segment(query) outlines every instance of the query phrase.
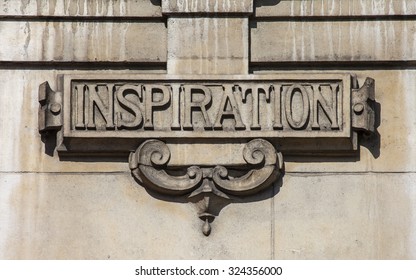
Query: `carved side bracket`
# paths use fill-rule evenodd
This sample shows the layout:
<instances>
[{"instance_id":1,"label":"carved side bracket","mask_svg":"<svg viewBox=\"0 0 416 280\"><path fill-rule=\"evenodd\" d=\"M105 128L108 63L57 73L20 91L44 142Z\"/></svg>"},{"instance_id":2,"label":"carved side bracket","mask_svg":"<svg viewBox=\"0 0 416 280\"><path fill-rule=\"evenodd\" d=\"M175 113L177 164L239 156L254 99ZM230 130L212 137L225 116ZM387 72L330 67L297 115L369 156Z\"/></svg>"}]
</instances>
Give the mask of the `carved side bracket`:
<instances>
[{"instance_id":1,"label":"carved side bracket","mask_svg":"<svg viewBox=\"0 0 416 280\"><path fill-rule=\"evenodd\" d=\"M361 88L357 89L352 89L352 127L354 129L357 131L363 131L367 133L373 133L375 130L375 80L371 78L367 78L365 82Z\"/></svg>"},{"instance_id":2,"label":"carved side bracket","mask_svg":"<svg viewBox=\"0 0 416 280\"><path fill-rule=\"evenodd\" d=\"M261 139L256 139L252 140L246 144L243 150L243 156L247 164L245 167L222 166L206 167L192 166L174 170L169 169L168 164L170 157L170 151L167 145L163 141L151 139L144 142L135 152L130 154L129 161L129 165L133 176L145 186L154 191L161 194L184 196L188 198L200 198L197 203L199 207L199 216L204 222L202 230L205 235L209 235L211 230L210 224L213 220L215 216L210 210L210 204L215 203L214 199L224 199L231 200L239 196L253 195L270 186L282 175L283 162L283 158L281 153L275 150L272 144L265 140ZM172 175L168 173L182 173L182 175Z\"/></svg>"},{"instance_id":3,"label":"carved side bracket","mask_svg":"<svg viewBox=\"0 0 416 280\"><path fill-rule=\"evenodd\" d=\"M39 124L39 132L44 132L53 130L57 130L61 129L62 125L62 108L63 104L62 99L62 92L56 92L51 89L48 82L43 82L39 87L39 101L40 105L38 114Z\"/></svg>"}]
</instances>

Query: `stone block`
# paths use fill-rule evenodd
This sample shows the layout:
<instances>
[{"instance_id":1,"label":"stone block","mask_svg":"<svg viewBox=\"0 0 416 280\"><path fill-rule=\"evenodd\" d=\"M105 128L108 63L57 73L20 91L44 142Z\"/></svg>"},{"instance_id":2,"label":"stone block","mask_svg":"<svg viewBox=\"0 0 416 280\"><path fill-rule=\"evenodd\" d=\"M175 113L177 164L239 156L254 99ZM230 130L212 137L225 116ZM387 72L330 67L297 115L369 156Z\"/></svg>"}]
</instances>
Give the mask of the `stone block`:
<instances>
[{"instance_id":1,"label":"stone block","mask_svg":"<svg viewBox=\"0 0 416 280\"><path fill-rule=\"evenodd\" d=\"M213 14L229 13L247 14L251 14L253 11L253 0L212 0L208 1L192 0L162 0L162 13L167 14L190 14L194 13Z\"/></svg>"},{"instance_id":2,"label":"stone block","mask_svg":"<svg viewBox=\"0 0 416 280\"><path fill-rule=\"evenodd\" d=\"M336 174L332 175L312 174L301 176L297 174L286 174L279 192L275 195L273 200L251 201L225 206L214 222L212 234L206 238L200 231L201 223L198 219L193 205L159 200L148 193L127 174L91 174L87 175L73 174L4 174L0 174L0 257L10 259L266 259L270 258L283 259L413 259L415 245L414 206L416 198L414 174ZM256 198L260 200L272 195L268 193Z\"/></svg>"},{"instance_id":3,"label":"stone block","mask_svg":"<svg viewBox=\"0 0 416 280\"><path fill-rule=\"evenodd\" d=\"M405 0L363 0L322 0L318 1L310 0L301 0L297 1L289 0L256 0L255 5L256 17L338 17L385 16L404 16L416 14L416 2Z\"/></svg>"},{"instance_id":4,"label":"stone block","mask_svg":"<svg viewBox=\"0 0 416 280\"><path fill-rule=\"evenodd\" d=\"M274 198L274 230L275 234L273 258L280 259L415 259L416 241L415 237L416 229L414 221L416 196L416 178L414 174L375 174L351 175L338 173L325 175L319 174L300 175L296 174L286 174L281 190Z\"/></svg>"},{"instance_id":5,"label":"stone block","mask_svg":"<svg viewBox=\"0 0 416 280\"><path fill-rule=\"evenodd\" d=\"M375 21L261 21L253 22L251 26L251 62L259 63L278 62L290 62L345 61L407 61L414 60L416 56L415 49L416 49L414 37L408 35L414 33L416 26L415 21L383 20Z\"/></svg>"},{"instance_id":6,"label":"stone block","mask_svg":"<svg viewBox=\"0 0 416 280\"><path fill-rule=\"evenodd\" d=\"M46 1L38 0L30 0L28 1L3 1L0 11L0 17L34 17L42 17L46 16L51 17L161 17L161 11L160 0L105 0L50 0Z\"/></svg>"},{"instance_id":7,"label":"stone block","mask_svg":"<svg viewBox=\"0 0 416 280\"><path fill-rule=\"evenodd\" d=\"M0 258L5 259L263 259L270 258L271 246L270 200L226 206L214 222L211 236L205 237L201 231L202 222L197 216L195 206L188 203L178 203L157 199L136 183L129 174L73 174L69 175L55 174L8 174L2 173L0 179Z\"/></svg>"},{"instance_id":8,"label":"stone block","mask_svg":"<svg viewBox=\"0 0 416 280\"><path fill-rule=\"evenodd\" d=\"M168 74L248 74L248 18L204 18L198 17L192 18L170 17L168 20Z\"/></svg>"},{"instance_id":9,"label":"stone block","mask_svg":"<svg viewBox=\"0 0 416 280\"><path fill-rule=\"evenodd\" d=\"M166 62L166 28L163 22L125 22L69 21L0 21L0 36L3 42L0 52L0 61L27 62L27 61L42 62L156 62Z\"/></svg>"}]
</instances>

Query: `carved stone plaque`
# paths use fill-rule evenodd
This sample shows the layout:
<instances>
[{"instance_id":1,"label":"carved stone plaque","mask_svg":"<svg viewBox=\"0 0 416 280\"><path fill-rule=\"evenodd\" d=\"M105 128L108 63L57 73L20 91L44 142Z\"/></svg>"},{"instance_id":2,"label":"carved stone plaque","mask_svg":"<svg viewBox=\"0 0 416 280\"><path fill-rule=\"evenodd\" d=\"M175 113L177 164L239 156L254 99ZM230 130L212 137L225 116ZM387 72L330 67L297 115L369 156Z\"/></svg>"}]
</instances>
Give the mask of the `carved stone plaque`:
<instances>
[{"instance_id":1,"label":"carved stone plaque","mask_svg":"<svg viewBox=\"0 0 416 280\"><path fill-rule=\"evenodd\" d=\"M362 100L352 110L351 102L357 99L353 94L359 90L351 89L352 78L350 74L304 74L289 75L284 74L262 75L214 77L179 77L160 75L122 76L88 76L66 75L61 78L63 86L60 90L63 94L63 112L59 111L63 116L63 144L59 150L61 154L70 153L126 153L134 149L145 140L150 138L165 139L204 139L208 141L264 138L279 146L284 153L328 153L354 150L356 144L353 135L353 124L359 122L354 119L361 118L361 127L368 126L372 112L368 110L366 100ZM57 118L56 108L51 116ZM55 130L57 122L49 127ZM96 139L100 139L101 145L96 145ZM369 99L368 94L362 98ZM47 90L44 85L41 90Z\"/></svg>"},{"instance_id":2,"label":"carved stone plaque","mask_svg":"<svg viewBox=\"0 0 416 280\"><path fill-rule=\"evenodd\" d=\"M65 121L65 134L71 137L114 137L139 138L158 137L175 138L180 133L181 137L200 138L212 138L271 137L275 138L298 137L349 137L351 133L350 108L350 84L351 78L347 75L339 75L330 80L320 80L316 78L294 79L279 77L266 77L254 76L250 79L237 77L226 80L206 80L202 81L170 78L157 79L145 76L123 81L113 80L92 80L79 77L65 77L64 91L70 93L66 96Z\"/></svg>"},{"instance_id":3,"label":"carved stone plaque","mask_svg":"<svg viewBox=\"0 0 416 280\"><path fill-rule=\"evenodd\" d=\"M60 87L55 93L46 82L40 86L39 132L58 130L58 151L61 156L74 155L119 156L129 158L129 165L132 175L141 185L158 194L187 198L197 204L199 217L204 221L203 232L207 236L211 230L210 224L215 216L211 206L213 200L234 200L239 196L251 196L270 186L279 179L283 172L283 155L320 154L336 155L350 153L357 149L357 131L374 131L374 80L368 77L362 87L358 89L356 77L350 74L334 73L276 74L262 75L220 76L121 75L64 75L58 78ZM191 149L195 146L204 147L205 154L200 152L201 148Z\"/></svg>"}]
</instances>

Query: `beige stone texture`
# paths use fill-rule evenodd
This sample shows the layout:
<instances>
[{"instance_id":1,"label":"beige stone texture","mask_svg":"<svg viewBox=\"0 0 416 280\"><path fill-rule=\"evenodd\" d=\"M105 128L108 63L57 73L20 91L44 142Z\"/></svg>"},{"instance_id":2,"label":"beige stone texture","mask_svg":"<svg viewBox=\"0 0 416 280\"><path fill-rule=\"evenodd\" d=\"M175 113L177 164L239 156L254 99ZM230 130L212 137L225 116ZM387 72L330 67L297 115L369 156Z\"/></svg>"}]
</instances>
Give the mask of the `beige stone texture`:
<instances>
[{"instance_id":1,"label":"beige stone texture","mask_svg":"<svg viewBox=\"0 0 416 280\"><path fill-rule=\"evenodd\" d=\"M0 5L0 37L3 42L0 55L0 259L416 259L416 112L416 71L411 67L415 59L415 23L404 16L415 14L414 1L397 0L307 1L257 0L255 15L265 19L245 18L241 15L213 17L170 17L164 22L149 17L161 16L160 1L87 1L28 1L3 1ZM285 158L285 176L274 188L249 199L243 199L224 206L212 224L212 234L206 238L201 231L202 222L197 216L196 206L183 200L163 197L148 192L134 180L129 171L127 161L59 159L56 152L51 155L38 132L38 86L47 80L53 89L57 89L56 78L58 74L140 74L145 73L200 74L202 80L205 74L258 74L287 71L275 66L289 62L292 74L311 70L329 73L349 72L357 74L361 86L367 76L375 79L379 119L378 136L368 140L360 138L360 150L356 157L321 158L317 157ZM105 62L137 62L134 69L144 69L142 62L166 62L167 69L151 70L114 70L106 68L86 70L95 60ZM189 148L188 153L172 157L173 162L191 162L193 153L203 154L208 144L203 142L199 147ZM228 147L224 144L218 162L227 163L229 154L240 153L242 146ZM69 17L65 20L47 20L43 16ZM103 20L81 19L88 16L109 17ZM70 62L84 62L82 70ZM214 155L207 155L207 163L214 163ZM303 20L302 16L318 16L313 20ZM249 62L249 38L252 42ZM337 62L349 62L339 68Z\"/></svg>"},{"instance_id":2,"label":"beige stone texture","mask_svg":"<svg viewBox=\"0 0 416 280\"><path fill-rule=\"evenodd\" d=\"M0 52L0 61L51 61L56 62L60 61L91 62L101 61L120 62L166 62L166 26L161 22L129 22L63 21L0 21L0 36L3 42Z\"/></svg>"},{"instance_id":3,"label":"beige stone texture","mask_svg":"<svg viewBox=\"0 0 416 280\"><path fill-rule=\"evenodd\" d=\"M274 232L275 236L273 257L277 259L416 259L416 236L415 210L416 195L415 184L416 178L414 173L404 174L385 173L381 174L350 174L341 172L321 174L312 173L306 174L286 174L283 180L283 185L279 192L274 198Z\"/></svg>"},{"instance_id":4,"label":"beige stone texture","mask_svg":"<svg viewBox=\"0 0 416 280\"><path fill-rule=\"evenodd\" d=\"M217 13L236 13L243 14L241 13L249 14L253 12L253 0L212 0L208 1L188 0L162 0L162 13Z\"/></svg>"},{"instance_id":5,"label":"beige stone texture","mask_svg":"<svg viewBox=\"0 0 416 280\"><path fill-rule=\"evenodd\" d=\"M171 17L168 21L168 64L167 68L169 74L244 74L248 73L248 18L226 18L194 17L183 18L181 17Z\"/></svg>"},{"instance_id":6,"label":"beige stone texture","mask_svg":"<svg viewBox=\"0 0 416 280\"><path fill-rule=\"evenodd\" d=\"M416 193L414 189L415 174L309 174L300 176L296 174L286 174L281 188L273 199L228 205L224 208L214 222L212 234L207 238L200 231L201 222L196 216L194 206L187 203L173 203L156 199L135 183L128 173L83 175L78 173L69 175L53 174L1 174L0 218L1 222L0 237L1 258L14 259L223 259L406 259L415 258L415 211Z\"/></svg>"},{"instance_id":7,"label":"beige stone texture","mask_svg":"<svg viewBox=\"0 0 416 280\"><path fill-rule=\"evenodd\" d=\"M23 17L43 16L54 17L160 17L161 13L160 0L47 0L25 0L21 1L9 0L2 0L0 6L0 17L22 16Z\"/></svg>"},{"instance_id":8,"label":"beige stone texture","mask_svg":"<svg viewBox=\"0 0 416 280\"><path fill-rule=\"evenodd\" d=\"M393 61L414 60L416 56L415 35L416 21L384 20L375 20L367 21L362 21L257 21L251 25L251 62L287 62L300 61L305 62L328 61Z\"/></svg>"},{"instance_id":9,"label":"beige stone texture","mask_svg":"<svg viewBox=\"0 0 416 280\"><path fill-rule=\"evenodd\" d=\"M269 259L271 255L271 215L270 200L232 205L226 206L213 224L214 230L208 239L200 231L202 223L196 215L195 206L189 203L174 203L153 198L145 189L137 185L129 173L119 174L86 174L75 173L70 175L54 174L0 174L0 258L13 259L241 259ZM239 219L244 216L244 221Z\"/></svg>"},{"instance_id":10,"label":"beige stone texture","mask_svg":"<svg viewBox=\"0 0 416 280\"><path fill-rule=\"evenodd\" d=\"M255 0L256 10L256 17L339 17L352 16L356 17L367 16L387 16L408 15L412 15L416 14L416 2L407 0L293 0Z\"/></svg>"}]
</instances>

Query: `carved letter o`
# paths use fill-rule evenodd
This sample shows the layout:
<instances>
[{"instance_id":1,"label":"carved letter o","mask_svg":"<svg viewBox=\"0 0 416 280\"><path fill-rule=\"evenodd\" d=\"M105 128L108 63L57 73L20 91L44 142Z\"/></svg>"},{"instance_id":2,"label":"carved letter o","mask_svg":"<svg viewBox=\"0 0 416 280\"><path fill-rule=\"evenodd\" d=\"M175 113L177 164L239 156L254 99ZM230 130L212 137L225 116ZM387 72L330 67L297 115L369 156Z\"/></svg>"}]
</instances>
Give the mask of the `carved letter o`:
<instances>
[{"instance_id":1,"label":"carved letter o","mask_svg":"<svg viewBox=\"0 0 416 280\"><path fill-rule=\"evenodd\" d=\"M294 84L288 88L286 92L285 104L285 108L286 118L290 126L294 129L303 129L307 123L309 118L310 110L309 98L307 93L305 89L302 85L296 84ZM302 110L302 116L300 120L298 121L294 121L292 111L293 107L293 96L297 93L296 88L300 91L302 99L302 105L303 103Z\"/></svg>"}]
</instances>

